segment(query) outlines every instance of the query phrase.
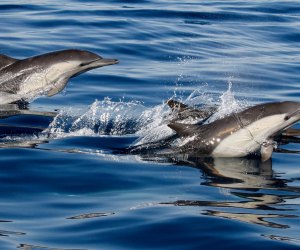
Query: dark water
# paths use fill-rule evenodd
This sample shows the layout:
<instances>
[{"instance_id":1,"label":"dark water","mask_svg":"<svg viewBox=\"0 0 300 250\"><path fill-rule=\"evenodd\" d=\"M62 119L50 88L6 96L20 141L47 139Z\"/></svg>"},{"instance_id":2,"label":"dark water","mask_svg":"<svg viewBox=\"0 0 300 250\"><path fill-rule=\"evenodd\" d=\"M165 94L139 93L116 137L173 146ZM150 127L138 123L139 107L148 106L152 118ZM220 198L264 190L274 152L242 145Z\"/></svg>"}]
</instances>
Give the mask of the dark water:
<instances>
[{"instance_id":1,"label":"dark water","mask_svg":"<svg viewBox=\"0 0 300 250\"><path fill-rule=\"evenodd\" d=\"M199 249L298 249L300 245L300 186L299 153L274 153L271 161L263 163L255 159L202 159L186 156L162 159L149 156L115 154L113 150L133 144L138 137L142 142L157 139L168 133L162 117L167 108L162 103L171 96L192 103L220 104L230 109L265 101L299 100L300 92L300 5L299 1L170 1L141 0L137 1L108 0L104 1L0 1L0 52L18 58L22 58L61 49L74 48L90 50L107 58L118 58L120 64L94 70L71 80L64 92L51 98L41 97L30 104L29 110L39 112L60 112L43 116L35 114L9 117L1 120L0 181L0 249L7 249ZM297 140L282 149L299 151Z\"/></svg>"}]
</instances>

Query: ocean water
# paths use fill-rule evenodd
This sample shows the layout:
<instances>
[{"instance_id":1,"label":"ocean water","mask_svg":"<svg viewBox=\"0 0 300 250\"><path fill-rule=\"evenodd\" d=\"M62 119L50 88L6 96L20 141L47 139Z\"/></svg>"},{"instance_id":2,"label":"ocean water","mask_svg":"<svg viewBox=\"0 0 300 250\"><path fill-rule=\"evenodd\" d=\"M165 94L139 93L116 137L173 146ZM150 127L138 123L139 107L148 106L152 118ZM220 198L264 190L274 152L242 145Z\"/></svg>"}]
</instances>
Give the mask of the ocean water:
<instances>
[{"instance_id":1,"label":"ocean water","mask_svg":"<svg viewBox=\"0 0 300 250\"><path fill-rule=\"evenodd\" d=\"M299 138L272 155L273 159L263 164L258 159L214 159L185 156L166 158L135 154L118 154L116 150L140 143L159 140L172 132L167 127L166 117L169 111L164 102L171 98L193 105L220 105L225 113L257 103L275 101L300 101L300 1L232 1L116 0L24 1L4 1L0 2L0 52L19 59L52 51L72 48L88 50L107 58L117 58L121 63L90 71L72 79L64 91L52 97L39 97L30 104L26 114L1 117L0 130L0 249L38 250L43 249L224 249L300 249L300 199Z\"/></svg>"}]
</instances>

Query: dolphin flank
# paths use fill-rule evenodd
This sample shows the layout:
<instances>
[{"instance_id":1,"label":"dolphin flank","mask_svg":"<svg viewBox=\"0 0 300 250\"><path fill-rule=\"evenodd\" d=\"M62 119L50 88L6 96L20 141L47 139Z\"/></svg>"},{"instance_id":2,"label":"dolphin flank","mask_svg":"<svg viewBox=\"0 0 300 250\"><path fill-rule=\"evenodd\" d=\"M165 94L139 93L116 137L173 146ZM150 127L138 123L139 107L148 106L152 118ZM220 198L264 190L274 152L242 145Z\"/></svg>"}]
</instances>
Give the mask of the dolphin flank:
<instances>
[{"instance_id":1,"label":"dolphin flank","mask_svg":"<svg viewBox=\"0 0 300 250\"><path fill-rule=\"evenodd\" d=\"M53 96L63 90L69 79L80 74L93 69L118 63L118 60L114 59L105 59L98 55L91 52L73 49L65 50L57 51L36 56L20 60L3 55L0 55L0 104L6 104L18 101L27 101L38 96L43 95Z\"/></svg>"}]
</instances>

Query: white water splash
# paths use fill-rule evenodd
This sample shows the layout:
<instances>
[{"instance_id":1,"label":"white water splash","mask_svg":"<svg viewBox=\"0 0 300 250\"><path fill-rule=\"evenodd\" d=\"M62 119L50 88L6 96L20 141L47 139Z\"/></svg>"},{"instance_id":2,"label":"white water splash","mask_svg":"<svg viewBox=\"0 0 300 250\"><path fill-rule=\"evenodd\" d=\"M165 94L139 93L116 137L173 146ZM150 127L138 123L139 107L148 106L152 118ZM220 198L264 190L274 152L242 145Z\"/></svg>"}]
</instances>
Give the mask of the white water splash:
<instances>
[{"instance_id":1,"label":"white water splash","mask_svg":"<svg viewBox=\"0 0 300 250\"><path fill-rule=\"evenodd\" d=\"M79 136L128 135L132 135L138 137L137 143L145 143L163 138L168 134L172 134L172 130L167 127L168 119L172 113L165 103L163 104L148 108L138 102L127 102L123 101L115 102L106 97L103 101L95 100L89 107L73 108L73 107L61 110L54 118L47 128L41 133L37 135L25 136L24 135L20 136L17 135L4 137L1 141L10 142L18 142L19 144L23 141L31 141L35 140L46 141L50 139L56 139Z\"/></svg>"},{"instance_id":2,"label":"white water splash","mask_svg":"<svg viewBox=\"0 0 300 250\"><path fill-rule=\"evenodd\" d=\"M143 112L140 119L139 123L144 125L140 127L140 128L136 133L139 137L135 144L138 145L151 142L158 141L169 136L173 134L173 131L166 125L169 123L169 119L171 114L169 107L166 106L168 105L163 104L161 105L155 106L154 108L148 109Z\"/></svg>"},{"instance_id":3,"label":"white water splash","mask_svg":"<svg viewBox=\"0 0 300 250\"><path fill-rule=\"evenodd\" d=\"M232 113L237 112L241 109L241 105L235 98L234 93L232 90L232 83L230 80L228 83L228 90L222 94L220 98L221 102L221 105L219 106L218 113L220 117L223 117Z\"/></svg>"},{"instance_id":4,"label":"white water splash","mask_svg":"<svg viewBox=\"0 0 300 250\"><path fill-rule=\"evenodd\" d=\"M69 108L60 112L44 132L59 137L70 134L75 135L116 135L131 134L136 132L140 125L138 121L140 118L140 114L144 111L145 107L137 102L122 102L124 101L114 102L107 98L102 101L95 100L88 108Z\"/></svg>"},{"instance_id":5,"label":"white water splash","mask_svg":"<svg viewBox=\"0 0 300 250\"><path fill-rule=\"evenodd\" d=\"M208 106L212 106L216 105L216 101L214 99L213 95L207 91L208 84L205 84L195 90L186 98L185 103L191 106L203 105Z\"/></svg>"},{"instance_id":6,"label":"white water splash","mask_svg":"<svg viewBox=\"0 0 300 250\"><path fill-rule=\"evenodd\" d=\"M228 82L228 87L227 91L222 94L219 99L220 99L219 104L220 102L217 112L208 120L208 124L209 123L215 120L220 119L233 113L235 113L239 112L248 106L248 103L245 101L240 101L235 98L235 94L232 90L232 83L230 79Z\"/></svg>"},{"instance_id":7,"label":"white water splash","mask_svg":"<svg viewBox=\"0 0 300 250\"><path fill-rule=\"evenodd\" d=\"M71 136L81 136L118 135L124 135L131 134L137 136L139 139L135 142L138 144L157 141L166 137L173 133L171 129L167 126L171 113L171 111L167 105L163 104L148 108L137 102L114 102L107 98L101 102L97 100L86 109L82 108L80 109L70 108L60 111L49 126L43 133L52 138L61 138Z\"/></svg>"},{"instance_id":8,"label":"white water splash","mask_svg":"<svg viewBox=\"0 0 300 250\"><path fill-rule=\"evenodd\" d=\"M158 141L168 137L175 133L167 126L172 117L172 113L169 107L165 103L152 107L146 107L138 102L127 102L123 101L115 102L106 97L103 101L96 101L87 108L69 108L60 112L55 118L44 133L48 133L52 138L71 136L79 136L86 135L90 136L109 135L120 135L131 134L137 136L136 145ZM245 107L245 103L236 100L232 88L232 84L229 80L227 91L222 94L219 98L220 105L217 111L208 122L219 119L234 112L238 112ZM191 93L184 102L192 106L198 105L201 106L211 106L216 103L211 95L199 88Z\"/></svg>"}]
</instances>

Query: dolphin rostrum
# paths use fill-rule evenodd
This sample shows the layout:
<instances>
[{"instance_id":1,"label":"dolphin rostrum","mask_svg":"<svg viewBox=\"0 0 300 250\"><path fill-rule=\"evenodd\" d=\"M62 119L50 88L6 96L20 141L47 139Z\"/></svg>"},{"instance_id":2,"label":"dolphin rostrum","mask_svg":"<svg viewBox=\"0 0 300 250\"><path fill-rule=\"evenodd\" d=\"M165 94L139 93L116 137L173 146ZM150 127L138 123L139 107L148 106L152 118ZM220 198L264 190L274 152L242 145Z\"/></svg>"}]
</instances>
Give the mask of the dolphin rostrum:
<instances>
[{"instance_id":1,"label":"dolphin rostrum","mask_svg":"<svg viewBox=\"0 0 300 250\"><path fill-rule=\"evenodd\" d=\"M190 154L209 155L215 157L244 157L251 154L260 153L263 162L267 160L272 156L273 149L276 144L275 140L285 131L300 120L300 102L295 102L287 101L285 102L279 102L260 104L246 109L238 113L234 113L221 119L205 124L185 124L172 121L168 126L175 131L178 137L182 139L182 143L178 148L179 152Z\"/></svg>"},{"instance_id":2,"label":"dolphin rostrum","mask_svg":"<svg viewBox=\"0 0 300 250\"><path fill-rule=\"evenodd\" d=\"M28 58L20 60L3 55L0 55L0 104L12 103L20 100L23 101L27 101L40 95L45 95L52 96L63 90L69 79L82 73L95 68L118 63L118 61L114 59L105 59L93 53L86 51L71 49L73 50L67 50L57 51Z\"/></svg>"}]
</instances>

